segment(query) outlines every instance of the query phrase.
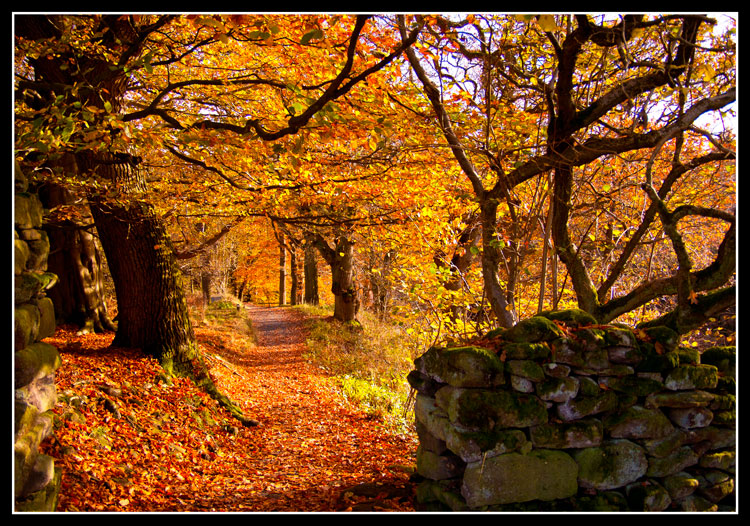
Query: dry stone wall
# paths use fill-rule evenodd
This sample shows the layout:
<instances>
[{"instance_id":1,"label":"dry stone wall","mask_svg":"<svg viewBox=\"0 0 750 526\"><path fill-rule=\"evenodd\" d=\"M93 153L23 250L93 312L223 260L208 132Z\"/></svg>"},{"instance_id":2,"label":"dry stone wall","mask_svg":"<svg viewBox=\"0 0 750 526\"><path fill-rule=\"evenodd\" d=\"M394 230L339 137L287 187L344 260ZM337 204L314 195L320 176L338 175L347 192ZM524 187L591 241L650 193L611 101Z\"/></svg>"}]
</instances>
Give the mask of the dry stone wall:
<instances>
[{"instance_id":1,"label":"dry stone wall","mask_svg":"<svg viewBox=\"0 0 750 526\"><path fill-rule=\"evenodd\" d=\"M407 378L416 391L415 416L420 443L417 453L417 471L422 479L417 490L420 507L427 510L554 511L727 511L735 510L735 347L718 347L702 352L678 347L678 335L666 327L637 330L617 325L601 326L580 310L549 312L520 322L510 330L496 329L472 346L449 348L433 347L415 360L415 368Z\"/></svg>"},{"instance_id":2,"label":"dry stone wall","mask_svg":"<svg viewBox=\"0 0 750 526\"><path fill-rule=\"evenodd\" d=\"M36 194L28 192L28 181L17 164L14 179L15 183L14 286L14 380L15 384L14 415L14 492L16 511L54 511L60 482L60 472L56 469L52 458L39 452L39 445L52 431L53 418L51 411L56 402L54 374L61 362L57 349L41 340L53 334L56 327L53 303L43 292L56 284L57 278L54 274L46 272L49 244L46 233L42 229L42 206Z\"/></svg>"}]
</instances>

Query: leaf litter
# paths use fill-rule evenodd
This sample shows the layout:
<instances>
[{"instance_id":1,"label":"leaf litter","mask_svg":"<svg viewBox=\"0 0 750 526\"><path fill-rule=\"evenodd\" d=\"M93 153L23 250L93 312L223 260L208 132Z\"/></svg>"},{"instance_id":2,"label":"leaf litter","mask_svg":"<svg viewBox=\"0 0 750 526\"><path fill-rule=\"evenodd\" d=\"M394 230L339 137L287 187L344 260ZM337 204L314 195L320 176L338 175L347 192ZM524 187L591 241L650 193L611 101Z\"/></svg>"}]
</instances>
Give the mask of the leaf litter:
<instances>
[{"instance_id":1,"label":"leaf litter","mask_svg":"<svg viewBox=\"0 0 750 526\"><path fill-rule=\"evenodd\" d=\"M45 340L59 348L63 364L56 372L55 432L42 443L41 450L54 458L63 473L57 511L173 512L177 511L242 512L414 511L414 486L412 479L416 441L415 436L396 434L345 400L325 372L302 359L306 330L297 312L281 309L255 310L256 317L272 312L283 328L277 337L257 345L237 333L196 324L195 333L217 386L261 425L243 428L228 412L186 378L165 381L159 362L136 349L114 347L112 333L76 335L74 327L60 325L54 336Z\"/></svg>"}]
</instances>

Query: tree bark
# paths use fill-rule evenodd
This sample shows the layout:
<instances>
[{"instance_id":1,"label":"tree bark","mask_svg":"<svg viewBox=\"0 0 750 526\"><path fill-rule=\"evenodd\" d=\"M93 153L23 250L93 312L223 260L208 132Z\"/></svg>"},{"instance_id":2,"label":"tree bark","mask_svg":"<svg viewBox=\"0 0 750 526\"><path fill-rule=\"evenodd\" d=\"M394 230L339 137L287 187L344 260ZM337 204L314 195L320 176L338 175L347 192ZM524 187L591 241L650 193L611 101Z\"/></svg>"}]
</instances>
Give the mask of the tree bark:
<instances>
[{"instance_id":1,"label":"tree bark","mask_svg":"<svg viewBox=\"0 0 750 526\"><path fill-rule=\"evenodd\" d=\"M279 242L279 299L278 303L281 307L286 304L286 248L284 242L284 237L282 233Z\"/></svg>"},{"instance_id":2,"label":"tree bark","mask_svg":"<svg viewBox=\"0 0 750 526\"><path fill-rule=\"evenodd\" d=\"M332 286L331 290L335 298L334 307L334 318L343 322L355 321L359 307L359 301L356 289L354 285L354 242L343 235L337 236L335 248L331 248L325 240L319 234L313 239L324 260L330 265L332 277Z\"/></svg>"},{"instance_id":3,"label":"tree bark","mask_svg":"<svg viewBox=\"0 0 750 526\"><path fill-rule=\"evenodd\" d=\"M319 302L318 277L317 258L316 260L315 245L311 242L306 242L304 252L304 303L318 306Z\"/></svg>"},{"instance_id":4,"label":"tree bark","mask_svg":"<svg viewBox=\"0 0 750 526\"><path fill-rule=\"evenodd\" d=\"M93 332L115 331L115 326L109 316L103 294L103 272L101 256L92 234L89 230L71 220L65 220L59 224L46 224L50 247L48 262L48 270L56 274L59 280L57 286L49 290L47 294L54 303L57 323L72 323L80 327L78 334L85 334ZM70 191L59 185L50 183L40 187L39 194L45 208L51 209L61 205L72 205L74 200Z\"/></svg>"}]
</instances>

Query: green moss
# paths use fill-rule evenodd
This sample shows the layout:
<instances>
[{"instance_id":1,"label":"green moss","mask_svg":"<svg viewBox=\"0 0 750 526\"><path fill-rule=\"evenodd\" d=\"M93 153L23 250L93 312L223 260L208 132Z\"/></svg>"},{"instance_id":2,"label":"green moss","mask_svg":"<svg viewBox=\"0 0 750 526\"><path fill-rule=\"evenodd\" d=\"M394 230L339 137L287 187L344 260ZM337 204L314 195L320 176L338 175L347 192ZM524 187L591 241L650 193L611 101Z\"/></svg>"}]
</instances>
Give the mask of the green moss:
<instances>
[{"instance_id":1,"label":"green moss","mask_svg":"<svg viewBox=\"0 0 750 526\"><path fill-rule=\"evenodd\" d=\"M716 367L712 365L680 365L670 372L665 380L665 385L668 389L675 390L715 388L718 381L718 371Z\"/></svg>"},{"instance_id":2,"label":"green moss","mask_svg":"<svg viewBox=\"0 0 750 526\"><path fill-rule=\"evenodd\" d=\"M526 427L547 422L548 414L545 406L536 396L524 395L515 392L473 389L444 388L436 394L437 403L446 409L451 421L473 431L489 431L494 428L498 429L516 427Z\"/></svg>"},{"instance_id":3,"label":"green moss","mask_svg":"<svg viewBox=\"0 0 750 526\"><path fill-rule=\"evenodd\" d=\"M526 342L535 343L560 338L564 336L563 331L551 320L542 316L535 316L520 321L513 327L507 330L503 336L505 340L516 342Z\"/></svg>"},{"instance_id":4,"label":"green moss","mask_svg":"<svg viewBox=\"0 0 750 526\"><path fill-rule=\"evenodd\" d=\"M636 372L661 372L673 369L679 365L679 354L675 351L662 353L658 352L653 344L648 342L641 342L640 348L644 355L643 359L636 367Z\"/></svg>"},{"instance_id":5,"label":"green moss","mask_svg":"<svg viewBox=\"0 0 750 526\"><path fill-rule=\"evenodd\" d=\"M544 381L545 375L543 369L539 364L531 360L509 360L505 363L510 373L530 380L536 382Z\"/></svg>"},{"instance_id":6,"label":"green moss","mask_svg":"<svg viewBox=\"0 0 750 526\"><path fill-rule=\"evenodd\" d=\"M506 342L500 351L505 353L506 359L531 360L545 360L551 355L551 348L544 342L537 343L519 342Z\"/></svg>"},{"instance_id":7,"label":"green moss","mask_svg":"<svg viewBox=\"0 0 750 526\"><path fill-rule=\"evenodd\" d=\"M736 346L720 346L707 349L701 354L701 363L716 366L719 371L723 373L729 373L734 374L736 366Z\"/></svg>"},{"instance_id":8,"label":"green moss","mask_svg":"<svg viewBox=\"0 0 750 526\"><path fill-rule=\"evenodd\" d=\"M597 320L590 314L580 309L566 309L568 310L554 311L543 311L538 315L548 319L565 323L568 327L579 327L596 324Z\"/></svg>"},{"instance_id":9,"label":"green moss","mask_svg":"<svg viewBox=\"0 0 750 526\"><path fill-rule=\"evenodd\" d=\"M666 351L675 351L679 342L679 334L671 328L664 326L656 326L654 327L647 327L643 329L649 339L655 342L659 342Z\"/></svg>"},{"instance_id":10,"label":"green moss","mask_svg":"<svg viewBox=\"0 0 750 526\"><path fill-rule=\"evenodd\" d=\"M679 359L679 363L682 365L695 365L699 364L701 360L699 351L697 349L684 347L679 347L676 352L677 352Z\"/></svg>"},{"instance_id":11,"label":"green moss","mask_svg":"<svg viewBox=\"0 0 750 526\"><path fill-rule=\"evenodd\" d=\"M663 389L663 383L653 379L634 376L625 376L620 378L609 378L607 381L607 386L616 391L637 396L646 396L650 394L655 393Z\"/></svg>"}]
</instances>

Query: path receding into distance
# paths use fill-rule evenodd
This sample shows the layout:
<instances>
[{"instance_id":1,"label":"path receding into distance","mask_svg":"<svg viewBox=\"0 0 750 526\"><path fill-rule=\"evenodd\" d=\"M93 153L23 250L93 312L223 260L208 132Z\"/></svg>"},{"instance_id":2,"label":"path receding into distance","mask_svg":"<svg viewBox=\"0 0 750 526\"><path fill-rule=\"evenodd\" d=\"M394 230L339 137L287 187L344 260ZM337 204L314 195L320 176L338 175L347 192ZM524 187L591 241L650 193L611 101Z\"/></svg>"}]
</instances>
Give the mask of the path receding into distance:
<instances>
[{"instance_id":1,"label":"path receding into distance","mask_svg":"<svg viewBox=\"0 0 750 526\"><path fill-rule=\"evenodd\" d=\"M249 429L253 437L254 448L251 453L237 458L236 480L227 482L237 490L229 497L232 502L204 502L206 508L266 511L329 511L348 509L343 494L361 495L372 491L372 498L359 499L353 509L369 510L387 506L388 498L399 499L399 509L414 490L403 467L412 463L417 444L413 438L386 433L379 424L344 399L332 379L321 369L307 362L302 356L306 348L307 332L303 315L293 309L281 307L263 307L248 305L246 309L257 337L257 345L240 353L227 349L222 358L238 372L230 377L238 383L223 387L248 416L261 423Z\"/></svg>"}]
</instances>

